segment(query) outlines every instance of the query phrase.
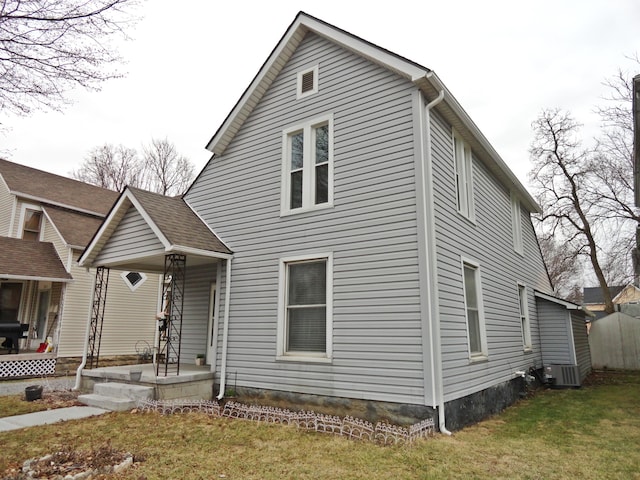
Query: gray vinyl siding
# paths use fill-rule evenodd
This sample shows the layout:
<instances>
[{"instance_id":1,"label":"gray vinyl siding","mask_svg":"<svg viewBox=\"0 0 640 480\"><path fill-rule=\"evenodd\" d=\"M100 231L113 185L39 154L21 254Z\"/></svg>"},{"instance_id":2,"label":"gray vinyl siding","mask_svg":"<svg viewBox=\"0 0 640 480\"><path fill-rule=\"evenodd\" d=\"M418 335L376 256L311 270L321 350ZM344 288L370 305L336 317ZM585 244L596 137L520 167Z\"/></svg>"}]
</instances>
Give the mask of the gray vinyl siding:
<instances>
[{"instance_id":1,"label":"gray vinyl siding","mask_svg":"<svg viewBox=\"0 0 640 480\"><path fill-rule=\"evenodd\" d=\"M94 262L96 264L106 263L123 258L130 257L134 255L147 255L153 252L164 252L164 248L160 241L144 219L135 208L131 206Z\"/></svg>"},{"instance_id":2,"label":"gray vinyl siding","mask_svg":"<svg viewBox=\"0 0 640 480\"><path fill-rule=\"evenodd\" d=\"M6 184L0 175L0 236L10 236L10 226L14 203L14 197L9 191Z\"/></svg>"},{"instance_id":3,"label":"gray vinyl siding","mask_svg":"<svg viewBox=\"0 0 640 480\"><path fill-rule=\"evenodd\" d=\"M187 268L185 279L185 292L183 314L181 357L183 363L195 364L196 354L207 354L207 339L210 305L209 307L211 285L216 279L217 264ZM206 363L211 363L209 358Z\"/></svg>"},{"instance_id":4,"label":"gray vinyl siding","mask_svg":"<svg viewBox=\"0 0 640 480\"><path fill-rule=\"evenodd\" d=\"M550 292L550 287L528 212L522 207L523 255L514 251L510 192L473 154L473 185L475 221L471 221L457 212L452 137L451 127L436 113L432 113L432 134L436 243L443 366L443 378L445 402L459 398L513 378L516 371L541 364L540 339L533 289ZM479 263L488 354L486 361L470 362L462 276L462 258ZM532 350L528 352L524 351L518 299L518 282L526 285L531 329Z\"/></svg>"},{"instance_id":5,"label":"gray vinyl siding","mask_svg":"<svg viewBox=\"0 0 640 480\"><path fill-rule=\"evenodd\" d=\"M570 314L565 307L542 299L537 299L540 327L540 334L542 338L542 356L544 365L557 364L566 365L570 365L574 364L574 356L572 351L571 334L569 323Z\"/></svg>"},{"instance_id":6,"label":"gray vinyl siding","mask_svg":"<svg viewBox=\"0 0 640 480\"><path fill-rule=\"evenodd\" d=\"M419 286L411 102L413 84L314 35L308 34L224 153L209 163L185 198L234 252L232 275L227 373L242 386L335 396L424 404ZM276 342L279 260L287 256L333 252L333 360L330 365L276 360ZM334 119L334 208L280 217L282 130L331 112ZM319 93L296 101L296 72L319 63Z\"/></svg>"},{"instance_id":7,"label":"gray vinyl siding","mask_svg":"<svg viewBox=\"0 0 640 480\"><path fill-rule=\"evenodd\" d=\"M584 313L571 312L571 319L576 360L579 367L581 380L585 378L591 371L591 357L588 336L585 321Z\"/></svg>"}]
</instances>

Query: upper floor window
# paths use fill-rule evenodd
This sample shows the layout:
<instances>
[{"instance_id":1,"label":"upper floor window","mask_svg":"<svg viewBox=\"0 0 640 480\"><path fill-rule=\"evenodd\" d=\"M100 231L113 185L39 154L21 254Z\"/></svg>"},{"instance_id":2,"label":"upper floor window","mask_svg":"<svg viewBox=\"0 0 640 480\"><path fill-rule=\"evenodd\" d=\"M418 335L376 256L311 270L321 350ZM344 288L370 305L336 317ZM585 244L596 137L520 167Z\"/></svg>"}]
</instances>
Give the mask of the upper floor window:
<instances>
[{"instance_id":1,"label":"upper floor window","mask_svg":"<svg viewBox=\"0 0 640 480\"><path fill-rule=\"evenodd\" d=\"M41 224L42 216L42 211L30 209L26 208L24 212L24 218L23 227L22 238L26 240L33 240L38 241L40 237Z\"/></svg>"},{"instance_id":2,"label":"upper floor window","mask_svg":"<svg viewBox=\"0 0 640 480\"><path fill-rule=\"evenodd\" d=\"M329 115L288 129L283 132L283 156L281 213L288 214L320 208L333 206L333 117Z\"/></svg>"},{"instance_id":3,"label":"upper floor window","mask_svg":"<svg viewBox=\"0 0 640 480\"><path fill-rule=\"evenodd\" d=\"M523 346L525 350L529 350L532 346L531 339L531 335L528 311L528 301L526 288L523 284L518 284L518 295L519 305L520 319L522 330L522 334Z\"/></svg>"},{"instance_id":4,"label":"upper floor window","mask_svg":"<svg viewBox=\"0 0 640 480\"><path fill-rule=\"evenodd\" d=\"M519 200L514 196L512 194L511 199L512 222L513 240L514 250L522 255L523 252L522 224L521 215L521 209Z\"/></svg>"},{"instance_id":5,"label":"upper floor window","mask_svg":"<svg viewBox=\"0 0 640 480\"><path fill-rule=\"evenodd\" d=\"M477 358L483 358L487 356L486 338L483 313L479 266L470 262L463 261L463 281L465 308L468 331L469 354L472 359Z\"/></svg>"},{"instance_id":6,"label":"upper floor window","mask_svg":"<svg viewBox=\"0 0 640 480\"><path fill-rule=\"evenodd\" d=\"M298 72L297 77L297 99L303 98L307 96L318 92L318 64L308 69Z\"/></svg>"},{"instance_id":7,"label":"upper floor window","mask_svg":"<svg viewBox=\"0 0 640 480\"><path fill-rule=\"evenodd\" d=\"M453 135L454 145L454 159L455 181L457 200L457 208L460 213L470 219L474 219L473 186L472 159L472 154L470 146L454 131Z\"/></svg>"}]
</instances>

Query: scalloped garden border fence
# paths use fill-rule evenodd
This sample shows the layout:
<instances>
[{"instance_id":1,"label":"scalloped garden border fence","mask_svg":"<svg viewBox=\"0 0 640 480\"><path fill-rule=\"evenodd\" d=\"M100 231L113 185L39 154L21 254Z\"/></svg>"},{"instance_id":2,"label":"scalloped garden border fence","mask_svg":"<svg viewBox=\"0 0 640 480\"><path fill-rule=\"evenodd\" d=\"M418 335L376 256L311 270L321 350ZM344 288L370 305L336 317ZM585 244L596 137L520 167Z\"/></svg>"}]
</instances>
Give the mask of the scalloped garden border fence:
<instances>
[{"instance_id":1,"label":"scalloped garden border fence","mask_svg":"<svg viewBox=\"0 0 640 480\"><path fill-rule=\"evenodd\" d=\"M348 416L342 417L322 414L311 411L294 411L274 407L254 405L247 405L234 401L230 401L221 406L215 401L182 401L140 400L137 408L142 412L156 412L162 414L172 414L198 412L215 417L224 417L268 423L287 425L292 425L305 430L338 435L353 439L375 442L383 445L410 444L419 439L435 435L435 424L433 419L427 419L407 427L403 427L382 422L374 424L368 421Z\"/></svg>"}]
</instances>

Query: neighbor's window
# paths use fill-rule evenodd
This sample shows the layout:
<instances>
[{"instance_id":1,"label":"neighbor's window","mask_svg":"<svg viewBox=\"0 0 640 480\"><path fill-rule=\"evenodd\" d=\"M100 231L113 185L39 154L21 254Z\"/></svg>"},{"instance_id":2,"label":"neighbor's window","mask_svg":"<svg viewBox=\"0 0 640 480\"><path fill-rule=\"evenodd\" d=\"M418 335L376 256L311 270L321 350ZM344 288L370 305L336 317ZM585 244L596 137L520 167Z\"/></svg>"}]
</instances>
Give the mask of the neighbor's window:
<instances>
[{"instance_id":1,"label":"neighbor's window","mask_svg":"<svg viewBox=\"0 0 640 480\"><path fill-rule=\"evenodd\" d=\"M331 206L333 202L333 164L332 115L285 130L283 137L283 165L281 214L288 214Z\"/></svg>"},{"instance_id":2,"label":"neighbor's window","mask_svg":"<svg viewBox=\"0 0 640 480\"><path fill-rule=\"evenodd\" d=\"M528 303L526 287L524 285L518 284L518 295L519 305L520 319L522 331L523 346L526 351L532 348L530 325L528 313Z\"/></svg>"},{"instance_id":3,"label":"neighbor's window","mask_svg":"<svg viewBox=\"0 0 640 480\"><path fill-rule=\"evenodd\" d=\"M139 272L135 272L127 271L121 273L121 277L125 283L130 289L131 291L135 291L138 288L145 282L147 278L146 274Z\"/></svg>"},{"instance_id":4,"label":"neighbor's window","mask_svg":"<svg viewBox=\"0 0 640 480\"><path fill-rule=\"evenodd\" d=\"M511 198L512 224L514 250L522 255L523 252L522 224L522 223L520 202L514 195Z\"/></svg>"},{"instance_id":5,"label":"neighbor's window","mask_svg":"<svg viewBox=\"0 0 640 480\"><path fill-rule=\"evenodd\" d=\"M470 146L454 131L453 135L454 147L454 158L455 182L457 199L457 208L460 213L470 219L474 219L473 186L472 161L472 155Z\"/></svg>"},{"instance_id":6,"label":"neighbor's window","mask_svg":"<svg viewBox=\"0 0 640 480\"><path fill-rule=\"evenodd\" d=\"M484 329L484 322L482 309L480 279L479 270L478 266L467 262L463 262L463 277L466 317L467 319L469 350L471 358L486 356L486 341Z\"/></svg>"},{"instance_id":7,"label":"neighbor's window","mask_svg":"<svg viewBox=\"0 0 640 480\"><path fill-rule=\"evenodd\" d=\"M327 361L331 356L331 331L332 279L332 256L329 254L316 257L300 257L280 260L280 296L278 348L278 358L283 359L317 361Z\"/></svg>"},{"instance_id":8,"label":"neighbor's window","mask_svg":"<svg viewBox=\"0 0 640 480\"><path fill-rule=\"evenodd\" d=\"M298 72L297 77L297 99L303 98L307 96L318 92L318 65L305 70Z\"/></svg>"},{"instance_id":9,"label":"neighbor's window","mask_svg":"<svg viewBox=\"0 0 640 480\"><path fill-rule=\"evenodd\" d=\"M40 235L42 212L38 210L29 209L25 209L24 218L22 238L26 240L39 240Z\"/></svg>"}]
</instances>

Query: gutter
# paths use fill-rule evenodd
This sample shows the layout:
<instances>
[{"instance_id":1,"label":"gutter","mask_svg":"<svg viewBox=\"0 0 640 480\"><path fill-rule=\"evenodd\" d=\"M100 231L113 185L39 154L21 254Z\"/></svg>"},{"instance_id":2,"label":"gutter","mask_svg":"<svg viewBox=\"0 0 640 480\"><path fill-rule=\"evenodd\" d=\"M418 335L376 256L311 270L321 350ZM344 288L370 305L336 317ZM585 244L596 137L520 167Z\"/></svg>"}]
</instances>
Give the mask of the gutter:
<instances>
[{"instance_id":1,"label":"gutter","mask_svg":"<svg viewBox=\"0 0 640 480\"><path fill-rule=\"evenodd\" d=\"M425 106L425 114L426 144L425 154L422 158L422 168L425 173L425 188L429 195L424 195L426 217L425 226L425 235L427 242L427 257L431 299L430 304L432 351L432 365L435 382L436 400L438 411L438 421L440 433L451 435L450 431L446 428L444 395L443 388L442 356L438 291L436 240L435 211L433 189L432 153L431 124L430 111L444 99L445 91L442 87L437 97ZM426 74L427 80L432 81L433 71Z\"/></svg>"},{"instance_id":2,"label":"gutter","mask_svg":"<svg viewBox=\"0 0 640 480\"><path fill-rule=\"evenodd\" d=\"M231 267L232 259L229 257L226 261L226 280L224 321L223 334L223 339L221 361L220 384L220 390L219 394L216 398L220 401L224 396L226 385L227 350L228 344L229 316L230 293L231 285Z\"/></svg>"}]
</instances>

